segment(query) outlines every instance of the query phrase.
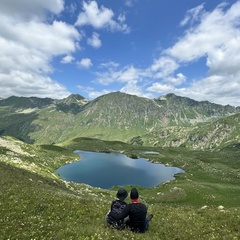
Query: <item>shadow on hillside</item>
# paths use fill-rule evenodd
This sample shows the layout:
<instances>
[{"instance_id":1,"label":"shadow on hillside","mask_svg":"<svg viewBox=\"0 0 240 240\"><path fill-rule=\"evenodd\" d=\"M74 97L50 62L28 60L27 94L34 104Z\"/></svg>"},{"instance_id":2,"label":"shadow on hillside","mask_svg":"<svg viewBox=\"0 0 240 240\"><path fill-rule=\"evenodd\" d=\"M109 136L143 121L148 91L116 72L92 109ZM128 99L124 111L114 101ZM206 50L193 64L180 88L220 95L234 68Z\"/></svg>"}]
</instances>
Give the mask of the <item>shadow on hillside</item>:
<instances>
[{"instance_id":1,"label":"shadow on hillside","mask_svg":"<svg viewBox=\"0 0 240 240\"><path fill-rule=\"evenodd\" d=\"M32 122L38 118L38 114L34 113L29 113L31 114L14 114L14 119L12 115L5 116L1 118L1 123L0 136L12 136L18 139L27 143L31 144L35 142L35 140L29 137L29 133L33 132L40 129L40 126L32 123Z\"/></svg>"}]
</instances>

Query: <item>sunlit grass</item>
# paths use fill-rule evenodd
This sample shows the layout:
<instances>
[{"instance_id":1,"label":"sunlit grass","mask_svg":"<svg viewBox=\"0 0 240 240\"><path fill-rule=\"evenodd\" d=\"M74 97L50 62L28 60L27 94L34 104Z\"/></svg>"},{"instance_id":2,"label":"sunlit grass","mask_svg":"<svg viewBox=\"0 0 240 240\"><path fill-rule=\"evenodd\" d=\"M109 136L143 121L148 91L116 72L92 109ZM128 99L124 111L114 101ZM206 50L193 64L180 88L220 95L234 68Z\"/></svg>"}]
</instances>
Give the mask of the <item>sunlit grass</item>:
<instances>
[{"instance_id":1,"label":"sunlit grass","mask_svg":"<svg viewBox=\"0 0 240 240\"><path fill-rule=\"evenodd\" d=\"M187 173L177 175L175 181L168 182L152 188L144 188L138 187L140 194L141 201L147 204L149 212L154 214L149 230L144 234L136 234L127 230L119 231L108 228L105 224L104 217L110 206L111 202L114 198L118 187L108 190L93 188L84 184L79 184L62 181L51 173L58 167L69 161L75 161L77 156L72 153L72 149L92 150L101 151L112 150L131 154L134 146L113 142L94 141L90 145L91 139L79 139L72 145L59 147L52 145L43 146L21 145L22 149L31 154L26 156L15 153L5 148L0 148L0 207L1 211L0 220L0 239L74 239L167 239L207 239L240 239L240 199L239 152L205 152L187 151L183 149L147 149L161 152L160 155L140 155L154 162L159 162L183 168ZM22 162L12 161L17 158ZM131 186L125 188L130 191Z\"/></svg>"}]
</instances>

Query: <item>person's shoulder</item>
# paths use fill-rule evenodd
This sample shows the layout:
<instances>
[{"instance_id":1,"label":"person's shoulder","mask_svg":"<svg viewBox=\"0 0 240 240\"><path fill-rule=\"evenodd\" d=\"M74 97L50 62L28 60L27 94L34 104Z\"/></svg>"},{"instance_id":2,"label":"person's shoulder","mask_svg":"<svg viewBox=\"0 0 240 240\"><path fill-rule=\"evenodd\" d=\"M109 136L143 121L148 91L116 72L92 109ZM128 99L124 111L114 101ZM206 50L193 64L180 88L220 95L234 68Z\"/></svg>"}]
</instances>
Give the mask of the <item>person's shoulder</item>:
<instances>
[{"instance_id":1,"label":"person's shoulder","mask_svg":"<svg viewBox=\"0 0 240 240\"><path fill-rule=\"evenodd\" d=\"M112 205L127 205L127 203L118 199L113 201L112 200Z\"/></svg>"},{"instance_id":2,"label":"person's shoulder","mask_svg":"<svg viewBox=\"0 0 240 240\"><path fill-rule=\"evenodd\" d=\"M129 205L124 201L121 201L120 205L121 203L121 205L126 207L127 206Z\"/></svg>"},{"instance_id":3,"label":"person's shoulder","mask_svg":"<svg viewBox=\"0 0 240 240\"><path fill-rule=\"evenodd\" d=\"M147 209L147 208L146 204L145 204L141 202L137 204L143 209Z\"/></svg>"},{"instance_id":4,"label":"person's shoulder","mask_svg":"<svg viewBox=\"0 0 240 240\"><path fill-rule=\"evenodd\" d=\"M141 202L140 204L145 207L147 207L146 204Z\"/></svg>"},{"instance_id":5,"label":"person's shoulder","mask_svg":"<svg viewBox=\"0 0 240 240\"><path fill-rule=\"evenodd\" d=\"M121 204L128 204L126 202L118 199L117 199L113 202L117 202Z\"/></svg>"},{"instance_id":6,"label":"person's shoulder","mask_svg":"<svg viewBox=\"0 0 240 240\"><path fill-rule=\"evenodd\" d=\"M142 203L141 202L142 209L143 211L147 211L147 207L146 204Z\"/></svg>"}]
</instances>

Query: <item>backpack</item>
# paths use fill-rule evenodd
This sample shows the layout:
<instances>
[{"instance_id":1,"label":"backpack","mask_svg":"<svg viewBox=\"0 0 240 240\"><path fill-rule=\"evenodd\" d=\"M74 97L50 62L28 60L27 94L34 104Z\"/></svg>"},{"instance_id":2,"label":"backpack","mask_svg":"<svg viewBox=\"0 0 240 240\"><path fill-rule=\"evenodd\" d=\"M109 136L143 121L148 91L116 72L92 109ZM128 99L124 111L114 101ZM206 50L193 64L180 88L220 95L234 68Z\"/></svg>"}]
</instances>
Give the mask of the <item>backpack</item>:
<instances>
[{"instance_id":1,"label":"backpack","mask_svg":"<svg viewBox=\"0 0 240 240\"><path fill-rule=\"evenodd\" d=\"M111 212L115 215L119 215L127 205L126 203L119 200L116 200L112 202L111 208Z\"/></svg>"},{"instance_id":2,"label":"backpack","mask_svg":"<svg viewBox=\"0 0 240 240\"><path fill-rule=\"evenodd\" d=\"M111 205L111 209L109 213L107 218L107 222L113 227L119 230L123 229L124 227L123 221L122 220L118 221L115 220L114 216L119 215L127 205L126 203L119 200L114 200L116 201L113 201Z\"/></svg>"}]
</instances>

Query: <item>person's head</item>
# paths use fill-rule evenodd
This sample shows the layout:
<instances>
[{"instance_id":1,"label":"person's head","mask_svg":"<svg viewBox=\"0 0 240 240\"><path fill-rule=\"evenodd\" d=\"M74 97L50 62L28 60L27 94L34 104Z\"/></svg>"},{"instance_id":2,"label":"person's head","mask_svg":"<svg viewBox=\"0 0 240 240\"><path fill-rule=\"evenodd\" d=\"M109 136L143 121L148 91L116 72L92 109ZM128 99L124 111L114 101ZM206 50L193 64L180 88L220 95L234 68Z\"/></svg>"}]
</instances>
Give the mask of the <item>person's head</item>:
<instances>
[{"instance_id":1,"label":"person's head","mask_svg":"<svg viewBox=\"0 0 240 240\"><path fill-rule=\"evenodd\" d=\"M120 188L117 193L116 196L119 200L123 201L127 198L128 194L126 190L122 188Z\"/></svg>"},{"instance_id":2,"label":"person's head","mask_svg":"<svg viewBox=\"0 0 240 240\"><path fill-rule=\"evenodd\" d=\"M133 199L138 199L139 198L139 194L136 188L132 188L130 194L130 198Z\"/></svg>"}]
</instances>

